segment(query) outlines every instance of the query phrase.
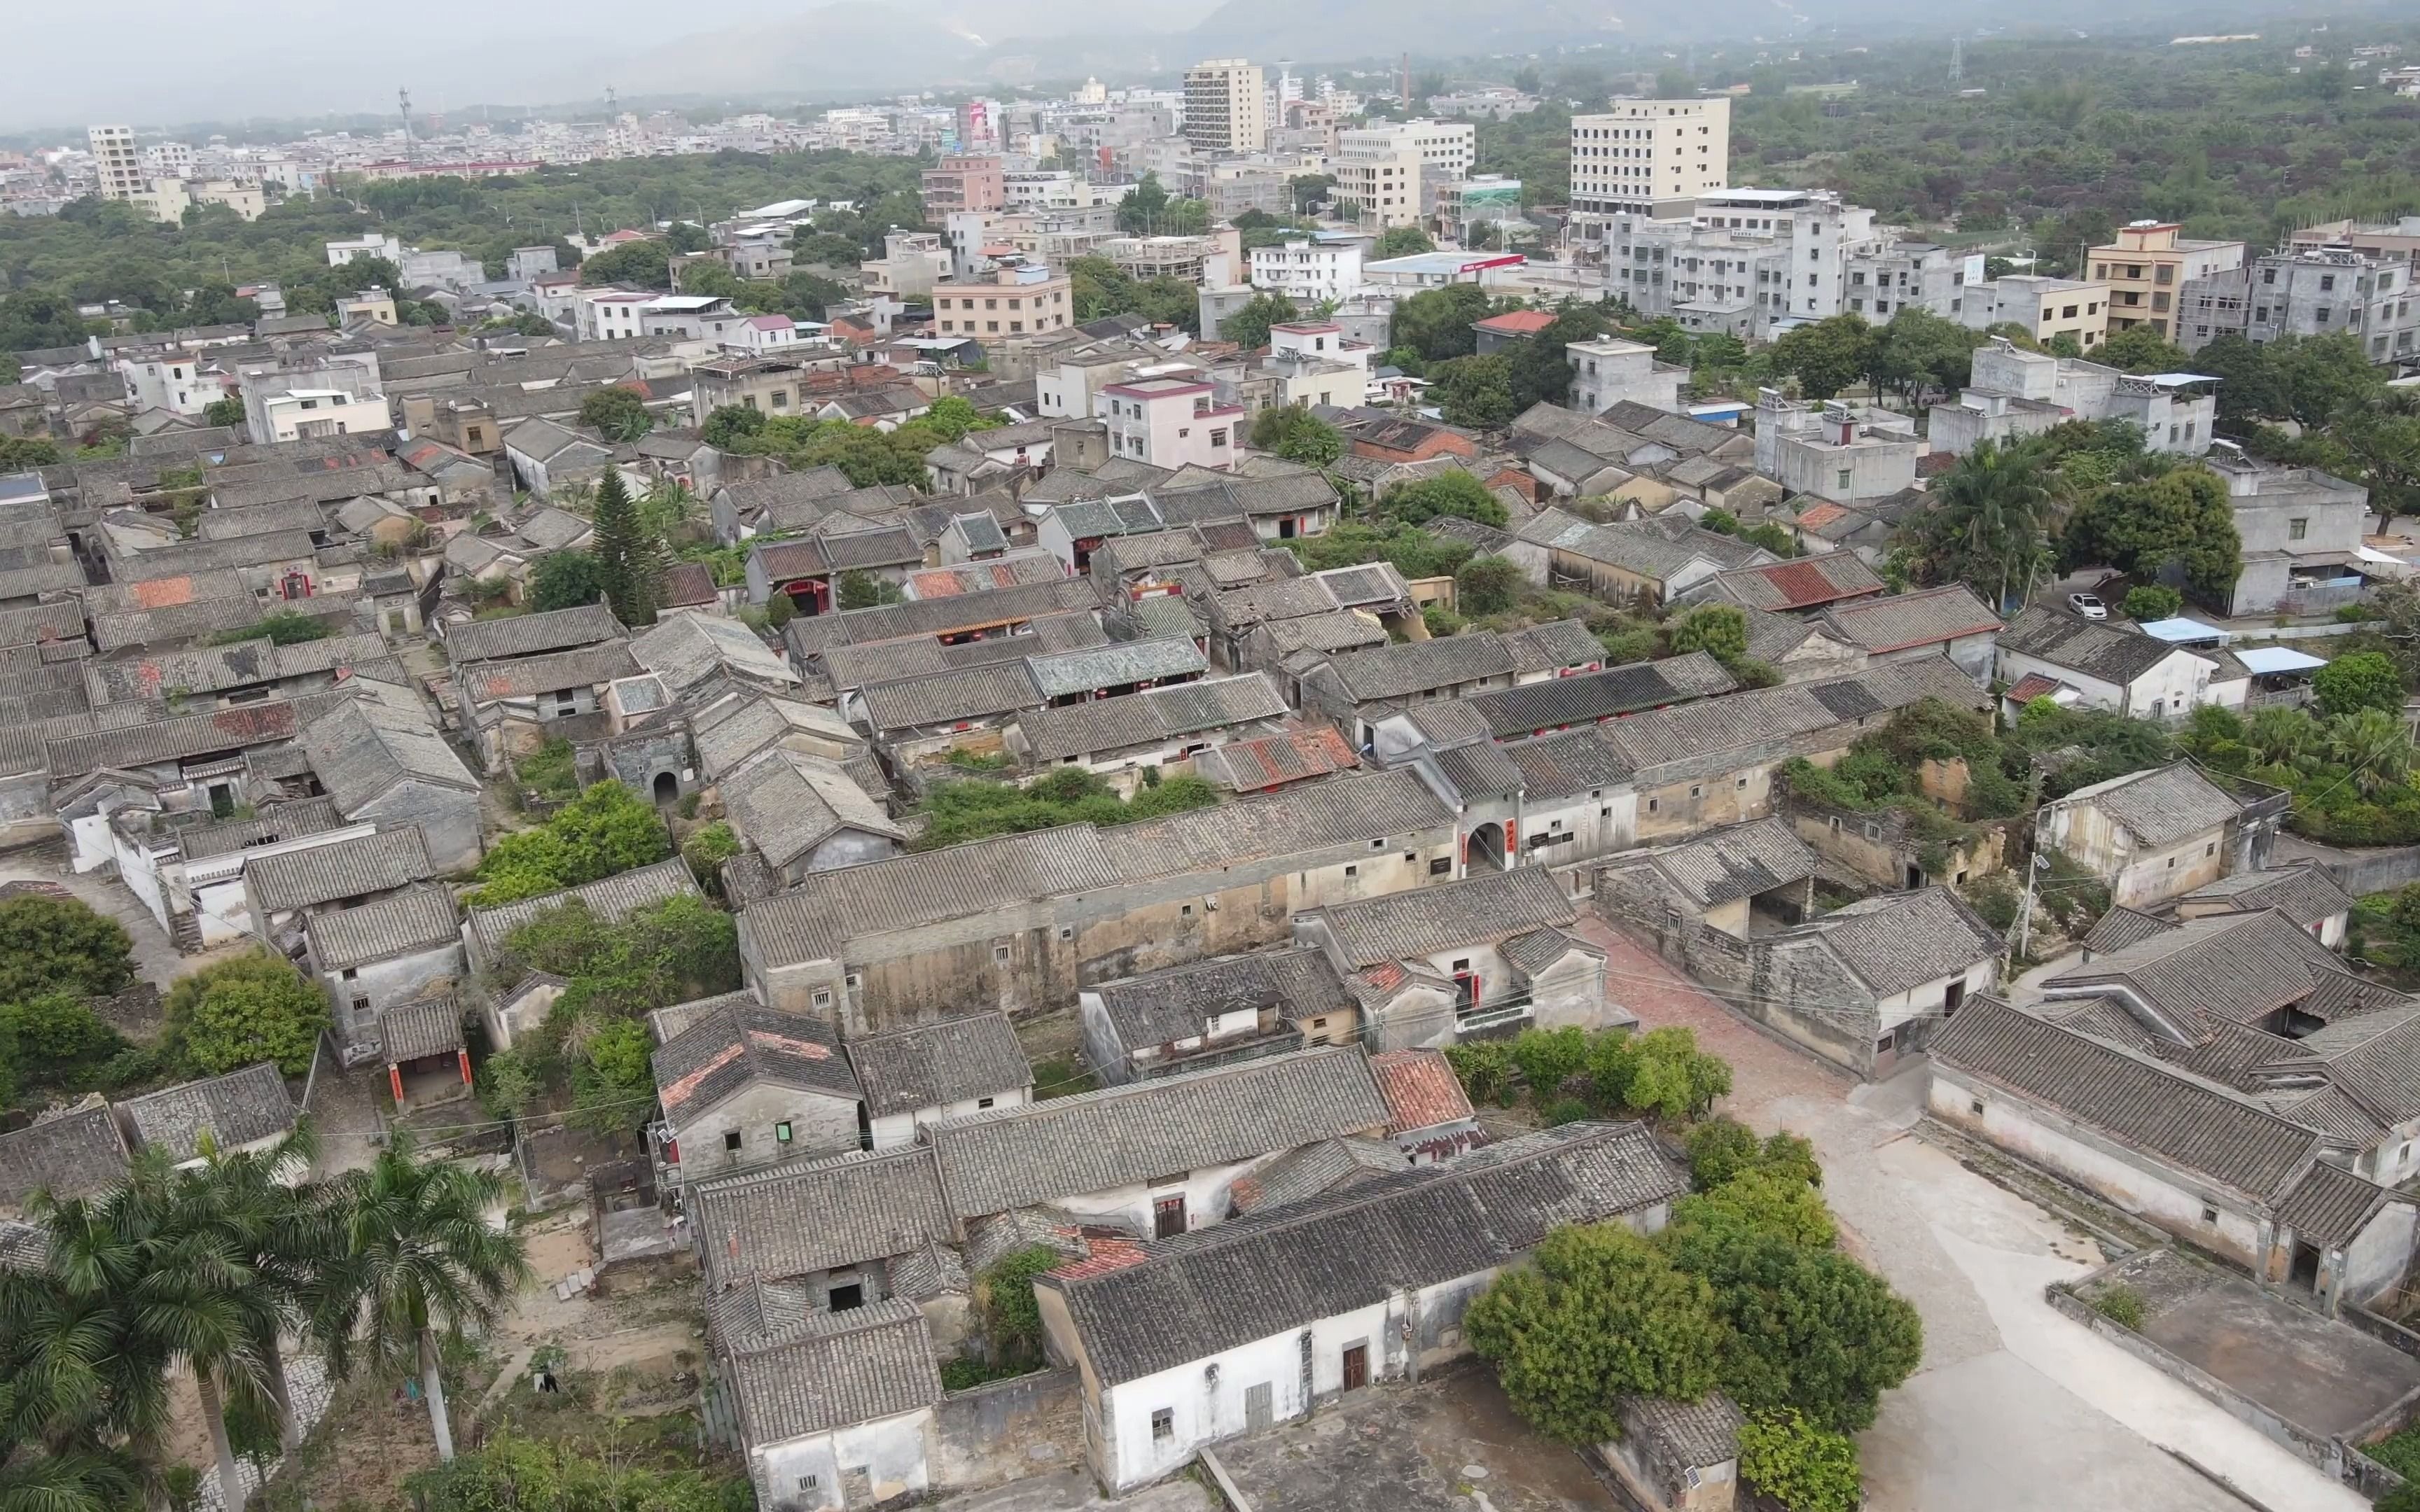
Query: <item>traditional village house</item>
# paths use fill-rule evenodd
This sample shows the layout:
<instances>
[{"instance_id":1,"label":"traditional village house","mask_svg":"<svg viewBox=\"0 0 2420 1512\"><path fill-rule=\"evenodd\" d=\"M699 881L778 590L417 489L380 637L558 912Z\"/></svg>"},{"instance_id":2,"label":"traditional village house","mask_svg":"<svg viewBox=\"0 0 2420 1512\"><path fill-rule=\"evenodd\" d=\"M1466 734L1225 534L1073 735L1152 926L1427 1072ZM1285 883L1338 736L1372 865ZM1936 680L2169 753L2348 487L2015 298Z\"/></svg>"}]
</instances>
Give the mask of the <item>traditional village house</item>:
<instances>
[{"instance_id":1,"label":"traditional village house","mask_svg":"<svg viewBox=\"0 0 2420 1512\"><path fill-rule=\"evenodd\" d=\"M1103 1083L1116 1085L1357 1039L1360 1027L1357 1002L1322 952L1305 945L1291 945L1205 961L1081 988L1078 1008L1086 1061Z\"/></svg>"},{"instance_id":2,"label":"traditional village house","mask_svg":"<svg viewBox=\"0 0 2420 1512\"><path fill-rule=\"evenodd\" d=\"M1750 940L1751 978L1738 1006L1759 1021L1863 1076L1885 1078L1902 1057L1916 1052L1974 996L1993 987L2006 944L1951 888L1934 885L1920 890L1865 899L1799 926Z\"/></svg>"},{"instance_id":3,"label":"traditional village house","mask_svg":"<svg viewBox=\"0 0 2420 1512\"><path fill-rule=\"evenodd\" d=\"M2190 761L2093 783L2042 805L2036 817L2037 842L2055 847L2108 885L2115 903L2139 909L2199 888L2231 872L2264 867L2287 806L2285 794L2250 785L2248 798L2220 787Z\"/></svg>"}]
</instances>

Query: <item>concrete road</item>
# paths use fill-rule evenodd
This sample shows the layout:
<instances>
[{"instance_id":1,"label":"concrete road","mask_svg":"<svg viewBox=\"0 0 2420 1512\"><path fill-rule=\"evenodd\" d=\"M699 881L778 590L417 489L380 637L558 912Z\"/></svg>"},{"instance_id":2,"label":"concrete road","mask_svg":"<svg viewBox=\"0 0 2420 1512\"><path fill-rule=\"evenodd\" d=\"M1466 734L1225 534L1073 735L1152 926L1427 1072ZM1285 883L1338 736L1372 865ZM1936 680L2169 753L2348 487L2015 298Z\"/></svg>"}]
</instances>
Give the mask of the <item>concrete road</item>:
<instances>
[{"instance_id":1,"label":"concrete road","mask_svg":"<svg viewBox=\"0 0 2420 1512\"><path fill-rule=\"evenodd\" d=\"M1926 1073L1920 1063L1889 1083L1870 1087L1767 1036L1672 972L1650 950L1593 920L1581 933L1608 951L1609 994L1651 1026L1683 1024L1734 1068L1734 1090L1726 1110L1762 1132L1785 1127L1812 1140L1825 1168L1825 1196L1842 1223L1843 1242L1917 1306L1925 1323L1925 1356L1916 1375L1884 1400L1880 1420L1861 1440L1870 1512L2029 1512L2070 1507L2125 1507L2130 1512L2244 1512L2245 1497L2270 1512L2360 1512L2366 1503L2244 1424L2053 1311L2041 1299L2046 1284L2082 1274L2102 1262L2096 1244L2039 1207L1993 1184L1915 1135Z\"/></svg>"}]
</instances>

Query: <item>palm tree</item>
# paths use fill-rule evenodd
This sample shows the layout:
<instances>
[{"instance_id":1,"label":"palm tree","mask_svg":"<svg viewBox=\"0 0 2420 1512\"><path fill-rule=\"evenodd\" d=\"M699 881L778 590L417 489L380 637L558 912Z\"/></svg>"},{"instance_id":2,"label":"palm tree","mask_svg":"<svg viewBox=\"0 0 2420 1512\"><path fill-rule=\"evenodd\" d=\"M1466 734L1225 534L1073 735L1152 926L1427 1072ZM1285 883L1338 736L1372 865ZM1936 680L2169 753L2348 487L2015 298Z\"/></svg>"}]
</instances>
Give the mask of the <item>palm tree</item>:
<instances>
[{"instance_id":1,"label":"palm tree","mask_svg":"<svg viewBox=\"0 0 2420 1512\"><path fill-rule=\"evenodd\" d=\"M2328 721L2326 733L2329 747L2337 759L2350 768L2355 787L2366 795L2373 795L2383 788L2407 782L2414 764L2414 747L2399 722L2392 716L2378 708L2364 708Z\"/></svg>"},{"instance_id":2,"label":"palm tree","mask_svg":"<svg viewBox=\"0 0 2420 1512\"><path fill-rule=\"evenodd\" d=\"M2042 516L2051 497L2044 481L2045 462L2038 448L1985 440L1944 475L1933 491L1940 501L1932 513L1954 535L1941 543L1957 561L1958 575L1987 587L1995 581L1994 608L2006 607L2012 578L2022 592L2042 554Z\"/></svg>"},{"instance_id":3,"label":"palm tree","mask_svg":"<svg viewBox=\"0 0 2420 1512\"><path fill-rule=\"evenodd\" d=\"M2273 705L2254 711L2243 721L2243 742L2264 764L2292 766L2310 755L2320 741L2320 729L2305 708Z\"/></svg>"},{"instance_id":4,"label":"palm tree","mask_svg":"<svg viewBox=\"0 0 2420 1512\"><path fill-rule=\"evenodd\" d=\"M181 1227L216 1235L231 1252L242 1256L250 1273L249 1317L257 1331L253 1342L279 1427L280 1445L288 1452L300 1446L301 1426L295 1412L280 1339L287 1328L307 1325L319 1273L335 1245L320 1189L288 1184L286 1177L307 1166L317 1152L317 1141L307 1120L299 1120L292 1133L264 1150L211 1155L203 1170L189 1172L178 1187Z\"/></svg>"},{"instance_id":5,"label":"palm tree","mask_svg":"<svg viewBox=\"0 0 2420 1512\"><path fill-rule=\"evenodd\" d=\"M378 1367L399 1370L411 1359L421 1372L440 1458L450 1462L454 1454L439 1362L438 1331L491 1324L499 1304L531 1274L519 1235L491 1227L485 1214L503 1198L503 1182L495 1175L445 1162L414 1160L408 1136L398 1134L369 1168L347 1173L335 1191L334 1220L341 1242L318 1287L318 1333L325 1341L333 1374L348 1374L358 1348Z\"/></svg>"}]
</instances>

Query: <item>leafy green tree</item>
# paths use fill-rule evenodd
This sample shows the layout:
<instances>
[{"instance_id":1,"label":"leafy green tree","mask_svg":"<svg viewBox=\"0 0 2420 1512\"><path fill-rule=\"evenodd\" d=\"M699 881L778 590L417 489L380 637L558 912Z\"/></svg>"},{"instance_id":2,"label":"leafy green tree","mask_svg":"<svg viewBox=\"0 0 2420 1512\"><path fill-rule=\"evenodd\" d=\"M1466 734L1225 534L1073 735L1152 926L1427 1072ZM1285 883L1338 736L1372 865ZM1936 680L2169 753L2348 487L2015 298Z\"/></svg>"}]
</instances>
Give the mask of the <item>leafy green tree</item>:
<instances>
[{"instance_id":1,"label":"leafy green tree","mask_svg":"<svg viewBox=\"0 0 2420 1512\"><path fill-rule=\"evenodd\" d=\"M1721 1388L1749 1412L1795 1409L1820 1427L1852 1434L1872 1425L1881 1394L1903 1381L1921 1360L1922 1328L1915 1308L1847 1256L1770 1234L1742 1236L1729 1243L1673 1243L1674 1265L1708 1282L1714 1313L1730 1327L1719 1367Z\"/></svg>"},{"instance_id":2,"label":"leafy green tree","mask_svg":"<svg viewBox=\"0 0 2420 1512\"><path fill-rule=\"evenodd\" d=\"M660 541L644 529L618 469L607 469L597 487L593 507L594 532L592 546L595 584L622 624L638 627L654 624L663 565L663 550Z\"/></svg>"},{"instance_id":3,"label":"leafy green tree","mask_svg":"<svg viewBox=\"0 0 2420 1512\"><path fill-rule=\"evenodd\" d=\"M78 900L33 894L0 903L0 1002L21 1001L48 992L62 991L79 995L106 995L121 990L132 980L131 938L123 927Z\"/></svg>"},{"instance_id":4,"label":"leafy green tree","mask_svg":"<svg viewBox=\"0 0 2420 1512\"><path fill-rule=\"evenodd\" d=\"M1171 198L1156 172L1147 172L1119 204L1116 213L1119 229L1131 235L1151 233L1165 223Z\"/></svg>"},{"instance_id":5,"label":"leafy green tree","mask_svg":"<svg viewBox=\"0 0 2420 1512\"><path fill-rule=\"evenodd\" d=\"M1415 255L1435 250L1435 241L1425 231L1415 225L1404 225L1388 229L1379 236L1373 248L1372 258L1380 260Z\"/></svg>"},{"instance_id":6,"label":"leafy green tree","mask_svg":"<svg viewBox=\"0 0 2420 1512\"><path fill-rule=\"evenodd\" d=\"M1527 579L1518 564L1502 556L1487 555L1473 558L1455 573L1457 602L1465 614L1479 616L1507 612L1516 605Z\"/></svg>"},{"instance_id":7,"label":"leafy green tree","mask_svg":"<svg viewBox=\"0 0 2420 1512\"><path fill-rule=\"evenodd\" d=\"M1307 466L1325 468L1334 463L1345 451L1342 434L1303 408L1281 405L1264 409L1255 420L1251 434L1252 447Z\"/></svg>"},{"instance_id":8,"label":"leafy green tree","mask_svg":"<svg viewBox=\"0 0 2420 1512\"><path fill-rule=\"evenodd\" d=\"M2307 430L2321 427L2350 408L2376 398L2384 384L2385 372L2371 363L2359 337L2348 332L2311 336L2286 335L2268 345L2266 355L2276 378L2282 405L2280 418L2290 420Z\"/></svg>"},{"instance_id":9,"label":"leafy green tree","mask_svg":"<svg viewBox=\"0 0 2420 1512\"><path fill-rule=\"evenodd\" d=\"M1702 649L1727 667L1747 658L1747 634L1745 614L1738 607L1727 604L1711 603L1693 608L1671 625L1668 636L1670 650L1676 656Z\"/></svg>"},{"instance_id":10,"label":"leafy green tree","mask_svg":"<svg viewBox=\"0 0 2420 1512\"><path fill-rule=\"evenodd\" d=\"M1761 1413L1742 1426L1738 1435L1741 1476L1791 1512L1854 1512L1864 1504L1857 1446L1848 1436L1811 1425L1797 1412Z\"/></svg>"},{"instance_id":11,"label":"leafy green tree","mask_svg":"<svg viewBox=\"0 0 2420 1512\"><path fill-rule=\"evenodd\" d=\"M531 1275L519 1231L491 1227L487 1215L505 1200L503 1180L493 1173L446 1161L420 1161L408 1132L398 1131L368 1167L346 1172L331 1196L337 1240L316 1319L333 1378L343 1379L365 1358L378 1368L398 1370L417 1365L442 1463L453 1460L454 1450L438 1346L439 1330L457 1335L466 1327L491 1326L501 1304Z\"/></svg>"},{"instance_id":12,"label":"leafy green tree","mask_svg":"<svg viewBox=\"0 0 2420 1512\"><path fill-rule=\"evenodd\" d=\"M1483 287L1466 283L1420 291L1395 306L1389 336L1392 344L1416 349L1425 363L1438 363L1473 355L1476 349L1474 324L1493 312L1494 301Z\"/></svg>"},{"instance_id":13,"label":"leafy green tree","mask_svg":"<svg viewBox=\"0 0 2420 1512\"><path fill-rule=\"evenodd\" d=\"M862 571L854 570L841 574L837 581L836 600L840 609L845 610L900 602L903 594L898 585Z\"/></svg>"},{"instance_id":14,"label":"leafy green tree","mask_svg":"<svg viewBox=\"0 0 2420 1512\"><path fill-rule=\"evenodd\" d=\"M2392 659L2379 652L2357 652L2336 657L2313 674L2313 689L2319 715L2332 718L2364 709L2377 709L2392 715L2399 714L2405 702L2404 684Z\"/></svg>"},{"instance_id":15,"label":"leafy green tree","mask_svg":"<svg viewBox=\"0 0 2420 1512\"><path fill-rule=\"evenodd\" d=\"M651 239L627 242L586 259L580 267L581 284L592 287L617 285L668 290L671 286L671 248L663 240Z\"/></svg>"},{"instance_id":16,"label":"leafy green tree","mask_svg":"<svg viewBox=\"0 0 2420 1512\"><path fill-rule=\"evenodd\" d=\"M1430 370L1431 396L1438 402L1440 413L1448 424L1477 429L1490 429L1510 424L1522 410L1512 386L1512 361L1503 355L1460 357L1440 363Z\"/></svg>"},{"instance_id":17,"label":"leafy green tree","mask_svg":"<svg viewBox=\"0 0 2420 1512\"><path fill-rule=\"evenodd\" d=\"M125 1041L75 992L54 990L0 1006L0 1036L13 1042L19 1074L30 1082L54 1081L106 1059L125 1047Z\"/></svg>"},{"instance_id":18,"label":"leafy green tree","mask_svg":"<svg viewBox=\"0 0 2420 1512\"><path fill-rule=\"evenodd\" d=\"M2420 396L2409 388L2381 389L2373 399L2351 401L2336 413L2326 434L2343 451L2351 479L2369 488L2371 507L2381 512L2389 526L2398 517L2420 513Z\"/></svg>"},{"instance_id":19,"label":"leafy green tree","mask_svg":"<svg viewBox=\"0 0 2420 1512\"><path fill-rule=\"evenodd\" d=\"M212 426L241 427L247 423L242 400L233 395L212 401L205 407L202 416L204 424Z\"/></svg>"},{"instance_id":20,"label":"leafy green tree","mask_svg":"<svg viewBox=\"0 0 2420 1512\"><path fill-rule=\"evenodd\" d=\"M1709 1249L1724 1249L1770 1237L1804 1247L1825 1248L1832 1244L1838 1232L1832 1215L1817 1190L1806 1183L1752 1166L1736 1171L1720 1184L1678 1199L1673 1208L1668 1242L1680 1264L1694 1269L1706 1268L1692 1259Z\"/></svg>"},{"instance_id":21,"label":"leafy green tree","mask_svg":"<svg viewBox=\"0 0 2420 1512\"><path fill-rule=\"evenodd\" d=\"M1590 1071L1599 1100L1613 1107L1677 1121L1700 1115L1731 1088L1729 1063L1697 1049L1693 1032L1684 1026L1668 1026L1637 1034L1611 1034L1599 1037L1592 1045Z\"/></svg>"},{"instance_id":22,"label":"leafy green tree","mask_svg":"<svg viewBox=\"0 0 2420 1512\"><path fill-rule=\"evenodd\" d=\"M1542 1106L1555 1099L1569 1079L1580 1073L1588 1064L1590 1039L1586 1031L1576 1026L1564 1026L1554 1029L1526 1028L1512 1041L1511 1056L1533 1099Z\"/></svg>"},{"instance_id":23,"label":"leafy green tree","mask_svg":"<svg viewBox=\"0 0 2420 1512\"><path fill-rule=\"evenodd\" d=\"M681 842L680 853L702 886L710 891L721 894L721 864L740 854L741 846L733 828L726 821L717 820L699 828Z\"/></svg>"},{"instance_id":24,"label":"leafy green tree","mask_svg":"<svg viewBox=\"0 0 2420 1512\"><path fill-rule=\"evenodd\" d=\"M253 950L177 980L163 1008L169 1037L189 1061L204 1073L216 1075L265 1060L275 1063L287 1075L301 1075L309 1069L321 1033L331 1021L325 990L302 976L290 962L263 950Z\"/></svg>"},{"instance_id":25,"label":"leafy green tree","mask_svg":"<svg viewBox=\"0 0 2420 1512\"><path fill-rule=\"evenodd\" d=\"M1263 293L1254 296L1236 311L1221 318L1218 323L1218 339L1234 342L1244 352L1255 351L1270 344L1270 326L1295 320L1299 312L1291 299L1280 293Z\"/></svg>"},{"instance_id":26,"label":"leafy green tree","mask_svg":"<svg viewBox=\"0 0 2420 1512\"><path fill-rule=\"evenodd\" d=\"M617 385L597 390L582 399L576 417L581 425L597 431L610 441L627 443L638 441L653 428L654 417L636 390Z\"/></svg>"},{"instance_id":27,"label":"leafy green tree","mask_svg":"<svg viewBox=\"0 0 2420 1512\"><path fill-rule=\"evenodd\" d=\"M1871 371L1869 349L1875 333L1863 318L1855 314L1844 314L1790 330L1772 345L1769 355L1775 372L1797 377L1804 393L1813 399L1830 399Z\"/></svg>"},{"instance_id":28,"label":"leafy green tree","mask_svg":"<svg viewBox=\"0 0 2420 1512\"><path fill-rule=\"evenodd\" d=\"M597 556L587 550L565 549L542 556L531 577L529 603L532 610L541 612L597 603L604 595Z\"/></svg>"},{"instance_id":29,"label":"leafy green tree","mask_svg":"<svg viewBox=\"0 0 2420 1512\"><path fill-rule=\"evenodd\" d=\"M1569 398L1572 374L1566 350L1571 343L1596 340L1612 329L1605 315L1595 308L1578 306L1563 310L1547 327L1515 345L1505 354L1514 413L1523 412L1536 403L1562 404Z\"/></svg>"},{"instance_id":30,"label":"leafy green tree","mask_svg":"<svg viewBox=\"0 0 2420 1512\"><path fill-rule=\"evenodd\" d=\"M2398 717L2379 707L2359 707L2327 721L2323 728L2326 751L2349 770L2356 791L2372 796L2387 787L2408 785L2415 763L2413 746Z\"/></svg>"},{"instance_id":31,"label":"leafy green tree","mask_svg":"<svg viewBox=\"0 0 2420 1512\"><path fill-rule=\"evenodd\" d=\"M2148 323L2141 322L2111 333L2093 353L2094 361L2133 374L2170 373L2190 370L2190 360L2182 350L2166 340Z\"/></svg>"},{"instance_id":32,"label":"leafy green tree","mask_svg":"<svg viewBox=\"0 0 2420 1512\"><path fill-rule=\"evenodd\" d=\"M767 418L763 411L744 405L723 405L716 408L708 415L700 434L706 444L723 450L729 450L733 442L740 438L759 435L764 431Z\"/></svg>"},{"instance_id":33,"label":"leafy green tree","mask_svg":"<svg viewBox=\"0 0 2420 1512\"><path fill-rule=\"evenodd\" d=\"M1714 1365L1726 1348L1711 1288L1703 1280L1673 1268L1657 1247L1617 1223L1557 1228L1537 1246L1531 1266L1506 1272L1470 1304L1464 1323L1475 1351L1492 1363L1515 1412L1539 1431L1570 1443L1597 1443L1619 1436L1616 1399L1630 1393L1694 1400L1716 1385Z\"/></svg>"},{"instance_id":34,"label":"leafy green tree","mask_svg":"<svg viewBox=\"0 0 2420 1512\"><path fill-rule=\"evenodd\" d=\"M2122 610L2127 617L2138 622L2153 622L2173 617L2182 609L2182 596L2177 590L2159 584L2146 584L2131 588L2122 601Z\"/></svg>"},{"instance_id":35,"label":"leafy green tree","mask_svg":"<svg viewBox=\"0 0 2420 1512\"><path fill-rule=\"evenodd\" d=\"M46 439L0 436L0 471L29 471L57 465L62 459L57 444Z\"/></svg>"},{"instance_id":36,"label":"leafy green tree","mask_svg":"<svg viewBox=\"0 0 2420 1512\"><path fill-rule=\"evenodd\" d=\"M1879 392L1896 393L1912 406L1919 402L1928 389L1953 393L1966 385L1971 376L1971 354L1983 338L1980 333L1916 306L1904 306L1885 325L1870 332L1866 349L1866 375Z\"/></svg>"},{"instance_id":37,"label":"leafy green tree","mask_svg":"<svg viewBox=\"0 0 2420 1512\"><path fill-rule=\"evenodd\" d=\"M510 833L491 845L476 872L484 885L466 900L484 907L560 890L662 859L671 852L670 838L653 807L618 781L610 779L591 785L541 825Z\"/></svg>"},{"instance_id":38,"label":"leafy green tree","mask_svg":"<svg viewBox=\"0 0 2420 1512\"><path fill-rule=\"evenodd\" d=\"M573 1104L572 1122L601 1134L635 1129L644 1124L656 1086L651 1066L652 1042L644 1025L630 1018L607 1023L587 1036L572 1070Z\"/></svg>"},{"instance_id":39,"label":"leafy green tree","mask_svg":"<svg viewBox=\"0 0 2420 1512\"><path fill-rule=\"evenodd\" d=\"M1048 1245L1034 1245L1008 1253L985 1273L981 1281L981 1305L996 1354L1018 1363L1039 1361L1043 1337L1043 1323L1033 1287L1035 1277L1064 1262L1064 1257Z\"/></svg>"},{"instance_id":40,"label":"leafy green tree","mask_svg":"<svg viewBox=\"0 0 2420 1512\"><path fill-rule=\"evenodd\" d=\"M1509 517L1502 501L1495 497L1479 479L1465 471L1453 470L1414 482L1396 485L1386 491L1376 504L1376 515L1401 524L1416 526L1441 516L1454 516L1498 528L1506 524Z\"/></svg>"},{"instance_id":41,"label":"leafy green tree","mask_svg":"<svg viewBox=\"0 0 2420 1512\"><path fill-rule=\"evenodd\" d=\"M2071 566L2102 562L2132 577L2152 577L2171 563L2181 566L2190 586L2204 598L2224 604L2242 565L2240 541L2224 482L2207 469L2187 465L2143 481L2114 485L2086 499L2071 515L2062 537L2062 553Z\"/></svg>"},{"instance_id":42,"label":"leafy green tree","mask_svg":"<svg viewBox=\"0 0 2420 1512\"><path fill-rule=\"evenodd\" d=\"M1721 1117L1705 1119L1691 1129L1684 1141L1694 1184L1700 1192L1719 1186L1741 1172L1756 1166L1761 1144L1752 1131L1737 1120Z\"/></svg>"},{"instance_id":43,"label":"leafy green tree","mask_svg":"<svg viewBox=\"0 0 2420 1512\"><path fill-rule=\"evenodd\" d=\"M1916 533L1928 581L1965 581L1992 605L2007 605L2012 590L2021 590L2048 562L2048 550L2043 520L2052 500L2045 481L2047 457L2044 448L2004 444L1987 438L1931 486L1936 503L1922 517Z\"/></svg>"}]
</instances>

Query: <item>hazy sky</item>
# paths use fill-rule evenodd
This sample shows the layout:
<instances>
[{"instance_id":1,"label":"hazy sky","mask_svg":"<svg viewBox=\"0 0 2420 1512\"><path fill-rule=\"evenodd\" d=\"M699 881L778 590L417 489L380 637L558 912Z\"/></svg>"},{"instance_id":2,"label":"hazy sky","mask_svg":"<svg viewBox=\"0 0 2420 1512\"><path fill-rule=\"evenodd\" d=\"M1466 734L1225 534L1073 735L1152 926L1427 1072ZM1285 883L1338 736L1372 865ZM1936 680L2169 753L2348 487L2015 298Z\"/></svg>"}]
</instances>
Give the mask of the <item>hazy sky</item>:
<instances>
[{"instance_id":1,"label":"hazy sky","mask_svg":"<svg viewBox=\"0 0 2420 1512\"><path fill-rule=\"evenodd\" d=\"M107 12L110 36L92 33L93 13L73 6L22 4L8 19L8 87L0 93L0 131L123 122L141 128L195 121L394 110L396 87L410 86L416 110L594 100L610 82L627 98L650 91L707 91L750 63L749 27L773 23L810 54L825 20L800 0L721 0L709 8L648 0L549 0L534 7L487 0L417 0L344 16L310 0L256 0L238 8L197 6L187 0L128 0ZM869 28L891 32L887 10L906 28L880 47L892 61L913 69L917 31L957 15L990 36L1069 36L1089 28L1178 30L1198 23L1217 0L849 0L828 19L863 40ZM720 66L692 65L679 80L650 75L651 54L660 71L665 42L714 34ZM778 91L780 84L750 80L751 93ZM800 79L801 90L831 81Z\"/></svg>"}]
</instances>

